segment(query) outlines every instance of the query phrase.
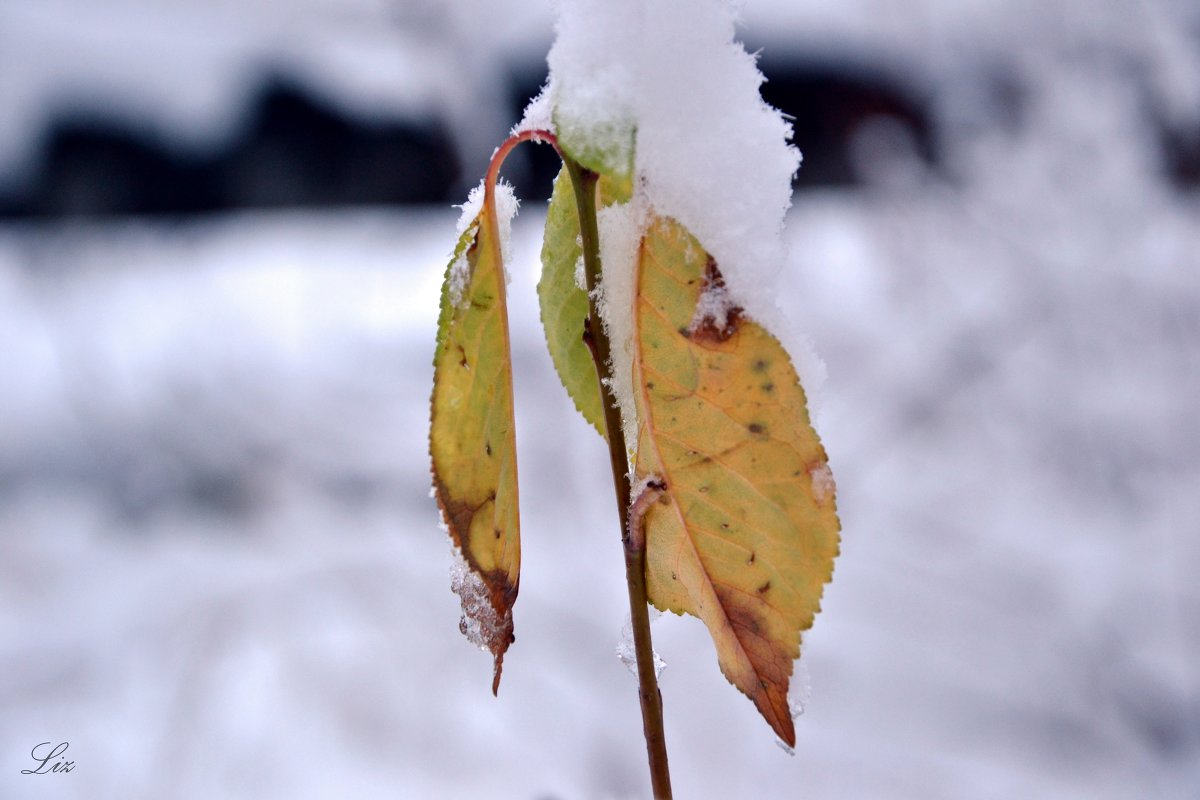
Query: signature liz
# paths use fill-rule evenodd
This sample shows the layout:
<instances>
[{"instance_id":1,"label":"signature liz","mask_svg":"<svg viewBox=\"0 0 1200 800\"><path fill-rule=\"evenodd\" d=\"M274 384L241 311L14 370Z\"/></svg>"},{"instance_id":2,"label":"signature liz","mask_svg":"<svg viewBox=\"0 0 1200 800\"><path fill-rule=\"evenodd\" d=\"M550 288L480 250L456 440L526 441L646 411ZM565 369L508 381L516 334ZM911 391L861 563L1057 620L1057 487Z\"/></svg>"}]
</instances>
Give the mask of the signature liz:
<instances>
[{"instance_id":1,"label":"signature liz","mask_svg":"<svg viewBox=\"0 0 1200 800\"><path fill-rule=\"evenodd\" d=\"M21 774L31 775L57 773L66 773L74 770L75 762L61 758L69 746L69 742L63 742L55 746L51 746L52 742L44 742L35 746L31 752L31 758L39 765L34 769L22 769ZM39 754L40 750L45 755Z\"/></svg>"}]
</instances>

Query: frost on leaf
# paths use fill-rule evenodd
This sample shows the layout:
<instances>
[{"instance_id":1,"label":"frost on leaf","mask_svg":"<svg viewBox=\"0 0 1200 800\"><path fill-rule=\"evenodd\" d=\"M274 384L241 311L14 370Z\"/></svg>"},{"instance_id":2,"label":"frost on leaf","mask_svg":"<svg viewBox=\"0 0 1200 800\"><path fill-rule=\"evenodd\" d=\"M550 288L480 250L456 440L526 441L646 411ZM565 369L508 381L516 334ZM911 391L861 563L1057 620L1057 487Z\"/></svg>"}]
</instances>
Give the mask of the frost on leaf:
<instances>
[{"instance_id":1,"label":"frost on leaf","mask_svg":"<svg viewBox=\"0 0 1200 800\"><path fill-rule=\"evenodd\" d=\"M511 129L510 135L516 135L528 131L534 133L532 140L537 142L544 141L538 132L543 131L555 132L553 117L553 106L550 86L543 86L539 93L527 104L520 122Z\"/></svg>"},{"instance_id":2,"label":"frost on leaf","mask_svg":"<svg viewBox=\"0 0 1200 800\"><path fill-rule=\"evenodd\" d=\"M493 692L497 691L505 652L513 640L512 608L519 586L520 549L512 383L503 258L507 224L517 207L509 189L501 185L491 191L485 186L472 193L459 224L460 238L444 280L435 354L430 437L434 492L450 540L461 555L461 566L452 574L452 588L460 595L463 607L462 632L474 643L490 651L494 659Z\"/></svg>"},{"instance_id":3,"label":"frost on leaf","mask_svg":"<svg viewBox=\"0 0 1200 800\"><path fill-rule=\"evenodd\" d=\"M826 463L820 463L811 468L810 475L814 498L819 502L824 502L832 497L836 488L831 471Z\"/></svg>"},{"instance_id":4,"label":"frost on leaf","mask_svg":"<svg viewBox=\"0 0 1200 800\"><path fill-rule=\"evenodd\" d=\"M489 590L483 579L472 570L459 551L455 550L450 572L451 590L459 595L463 612L459 625L460 632L473 644L485 651L491 651L499 645L512 640L512 616L510 607L502 617L492 605Z\"/></svg>"},{"instance_id":5,"label":"frost on leaf","mask_svg":"<svg viewBox=\"0 0 1200 800\"><path fill-rule=\"evenodd\" d=\"M789 710L794 721L804 714L811 699L811 676L805 659L802 654L794 664L792 684L788 694Z\"/></svg>"}]
</instances>

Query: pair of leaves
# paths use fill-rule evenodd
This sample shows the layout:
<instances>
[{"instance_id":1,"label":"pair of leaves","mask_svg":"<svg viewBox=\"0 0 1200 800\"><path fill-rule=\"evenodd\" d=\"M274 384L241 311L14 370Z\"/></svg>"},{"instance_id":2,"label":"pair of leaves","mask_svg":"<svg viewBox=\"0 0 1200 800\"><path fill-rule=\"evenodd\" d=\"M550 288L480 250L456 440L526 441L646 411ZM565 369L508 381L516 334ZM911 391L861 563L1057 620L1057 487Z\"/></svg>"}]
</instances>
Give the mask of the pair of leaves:
<instances>
[{"instance_id":1,"label":"pair of leaves","mask_svg":"<svg viewBox=\"0 0 1200 800\"><path fill-rule=\"evenodd\" d=\"M805 395L786 351L772 335L727 301L719 267L690 234L675 221L651 216L646 222L635 260L632 381L637 418L635 476L655 479L666 488L644 517L648 594L656 608L698 616L710 630L723 674L750 699L783 742L795 744L787 693L802 631L810 627L838 550L838 523L826 454L808 418ZM590 354L579 338L588 309L587 295L574 281L578 225L571 188L564 173L557 182L548 213L543 278L538 288L548 345L562 382L587 420L602 432L601 399ZM606 190L601 178L601 204L621 192Z\"/></svg>"}]
</instances>

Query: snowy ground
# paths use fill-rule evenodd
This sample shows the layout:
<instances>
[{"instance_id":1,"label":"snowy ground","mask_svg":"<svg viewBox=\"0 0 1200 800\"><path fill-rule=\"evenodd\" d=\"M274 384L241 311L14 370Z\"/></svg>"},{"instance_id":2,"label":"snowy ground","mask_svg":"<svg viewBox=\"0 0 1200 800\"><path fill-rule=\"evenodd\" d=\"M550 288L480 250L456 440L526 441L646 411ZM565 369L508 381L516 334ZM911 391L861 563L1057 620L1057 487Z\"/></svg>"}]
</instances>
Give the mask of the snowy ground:
<instances>
[{"instance_id":1,"label":"snowy ground","mask_svg":"<svg viewBox=\"0 0 1200 800\"><path fill-rule=\"evenodd\" d=\"M602 798L645 797L647 784L634 681L613 654L625 612L622 570L604 450L559 387L537 329L533 295L542 207L531 201L517 219L512 303L525 566L500 698L490 697L491 661L459 636L448 545L430 499L425 437L437 288L453 240L454 210L246 214L185 223L30 224L0 228L0 797L27 798ZM1031 90L1021 130L975 135L950 149L956 182L932 178L901 155L866 160L867 189L799 195L787 225L792 254L783 301L828 364L816 416L838 483L845 544L822 613L805 645L813 699L797 726L796 756L783 754L750 704L721 679L706 631L693 619L656 623L673 774L679 798L1194 798L1200 795L1200 536L1200 420L1200 198L1166 188L1135 87L1096 52L1030 45ZM34 744L67 740L77 768L67 775L22 776Z\"/></svg>"},{"instance_id":2,"label":"snowy ground","mask_svg":"<svg viewBox=\"0 0 1200 800\"><path fill-rule=\"evenodd\" d=\"M499 700L489 697L489 659L460 639L446 544L427 496L425 426L436 287L454 213L242 216L191 225L6 230L0 237L1 348L14 376L0 400L0 786L8 797L628 797L644 789L635 685L612 654L624 612L620 562L603 450L558 389L531 308L540 208L532 204L518 219L514 309L525 560L514 645ZM814 694L793 759L778 750L750 705L720 679L705 631L692 620L657 624L675 777L681 797L1193 797L1200 786L1200 657L1196 481L1199 477L1196 231L1187 207L1092 235L1086 259L1027 248L1023 228L1045 224L933 191L919 199L884 187L870 194L803 197L791 217L795 312L829 363L818 419L838 476L846 541L826 605L807 646ZM31 746L50 739L69 740L78 768L68 776L20 776Z\"/></svg>"}]
</instances>

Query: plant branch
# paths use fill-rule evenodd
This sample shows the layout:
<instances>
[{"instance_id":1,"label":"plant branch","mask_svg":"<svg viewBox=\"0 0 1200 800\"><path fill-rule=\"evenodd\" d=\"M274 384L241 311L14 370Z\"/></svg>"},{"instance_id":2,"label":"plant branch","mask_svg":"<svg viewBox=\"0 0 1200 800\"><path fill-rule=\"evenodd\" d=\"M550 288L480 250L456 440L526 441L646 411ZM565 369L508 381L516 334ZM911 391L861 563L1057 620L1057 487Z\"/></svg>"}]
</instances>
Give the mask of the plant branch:
<instances>
[{"instance_id":1,"label":"plant branch","mask_svg":"<svg viewBox=\"0 0 1200 800\"><path fill-rule=\"evenodd\" d=\"M639 494L639 509L633 509L626 444L618 404L612 388L611 361L611 342L604 328L597 309L596 291L600 281L599 237L596 207L597 173L582 167L560 151L564 164L571 178L576 198L589 303L589 312L583 335L596 367L603 404L605 426L622 535L639 689L639 695L653 791L656 800L671 800L672 795L663 723L662 702L655 669L650 627L645 572L645 540L641 527L646 504Z\"/></svg>"}]
</instances>

